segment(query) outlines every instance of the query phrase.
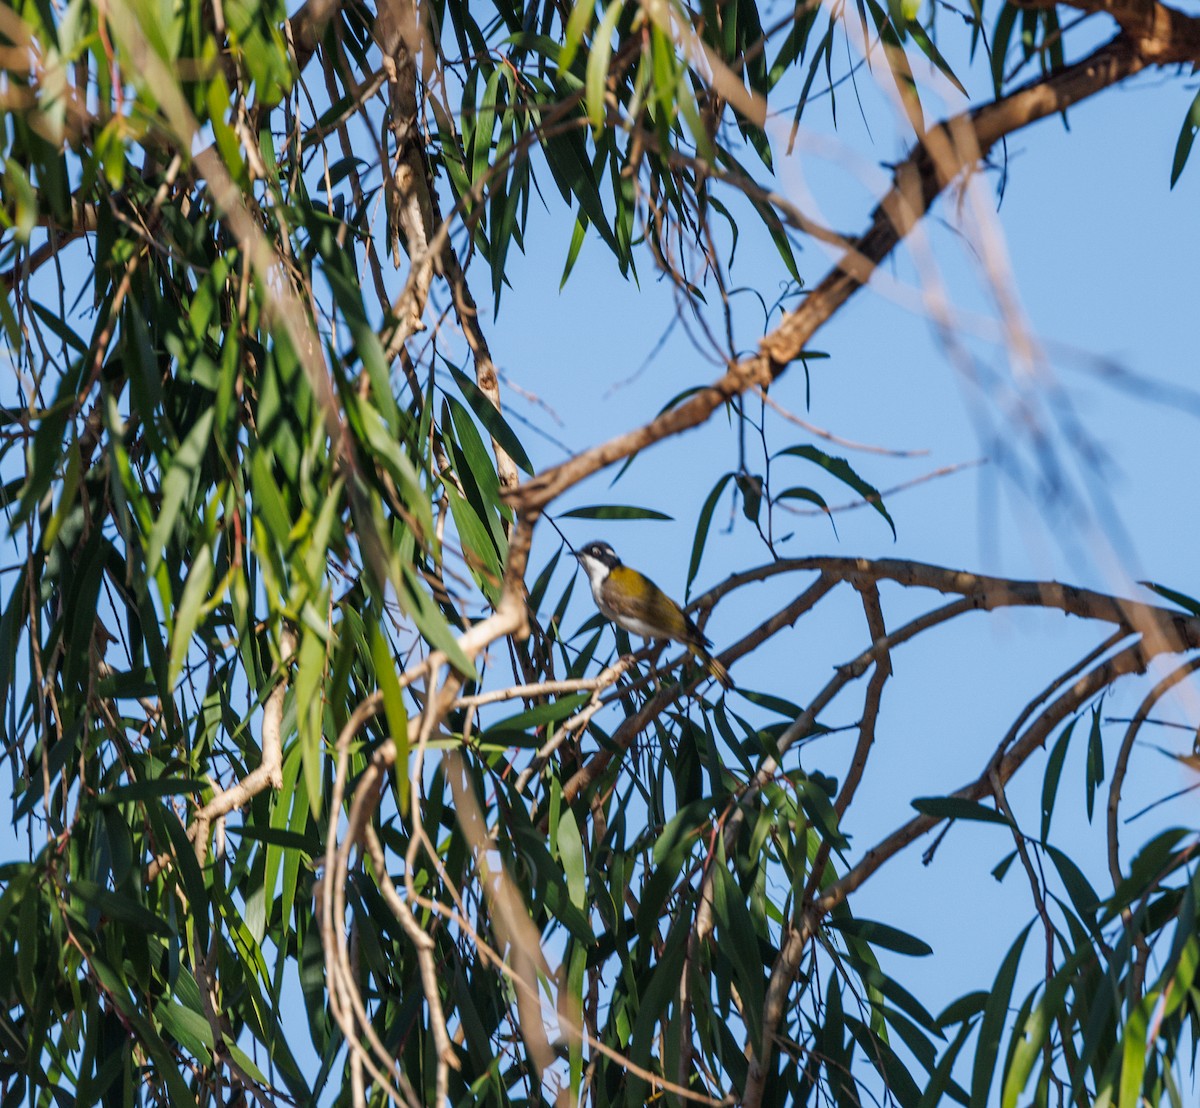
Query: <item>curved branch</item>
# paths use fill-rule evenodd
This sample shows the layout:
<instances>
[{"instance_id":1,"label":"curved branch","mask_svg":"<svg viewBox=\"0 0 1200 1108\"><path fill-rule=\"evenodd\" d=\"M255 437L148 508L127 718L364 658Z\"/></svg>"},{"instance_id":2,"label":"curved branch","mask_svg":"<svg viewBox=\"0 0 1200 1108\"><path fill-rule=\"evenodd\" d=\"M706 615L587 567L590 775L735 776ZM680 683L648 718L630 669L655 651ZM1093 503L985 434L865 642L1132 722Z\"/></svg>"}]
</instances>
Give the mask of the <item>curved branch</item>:
<instances>
[{"instance_id":1,"label":"curved branch","mask_svg":"<svg viewBox=\"0 0 1200 1108\"><path fill-rule=\"evenodd\" d=\"M747 1084L742 1103L745 1108L759 1108L769 1072L775 1032L785 1012L792 982L807 944L817 932L824 917L864 883L889 860L942 820L922 814L903 825L875 846L839 880L825 890L804 913L802 924L788 935L774 965L764 1001L762 1036L764 1055L751 1057ZM1099 691L1128 673L1144 672L1151 655L1143 643L1135 643L1076 681L1068 690L1042 712L998 765L989 765L977 779L948 795L977 801L1008 780L1065 717L1075 711Z\"/></svg>"},{"instance_id":2,"label":"curved branch","mask_svg":"<svg viewBox=\"0 0 1200 1108\"><path fill-rule=\"evenodd\" d=\"M1085 13L1105 13L1111 16L1134 46L1138 54L1147 64L1160 65L1196 63L1200 60L1200 20L1154 0L1056 0L1052 3L1041 0L1014 0L1015 7L1031 9L1049 8L1061 3Z\"/></svg>"},{"instance_id":3,"label":"curved branch","mask_svg":"<svg viewBox=\"0 0 1200 1108\"><path fill-rule=\"evenodd\" d=\"M1121 791L1133 745L1142 726L1159 700L1178 684L1200 669L1200 656L1191 659L1162 678L1147 694L1131 719L1118 752L1110 785L1107 810L1108 863L1115 890L1123 880L1119 859L1118 816Z\"/></svg>"},{"instance_id":4,"label":"curved branch","mask_svg":"<svg viewBox=\"0 0 1200 1108\"><path fill-rule=\"evenodd\" d=\"M875 653L874 670L868 686L860 728L859 738L846 779L834 805L840 821L848 809L863 775L870 749L874 741L875 727L882 698L883 686L892 674L892 667L887 632L876 584L860 587L860 591ZM814 872L820 868L814 865Z\"/></svg>"},{"instance_id":5,"label":"curved branch","mask_svg":"<svg viewBox=\"0 0 1200 1108\"><path fill-rule=\"evenodd\" d=\"M759 353L732 365L723 376L685 401L644 425L587 450L529 480L507 494L509 502L521 508L541 508L586 477L661 440L701 425L721 406L752 387L767 387L798 357L814 334L850 297L868 282L874 271L925 214L936 198L961 172L978 163L1001 138L1036 121L1059 112L1144 68L1148 63L1125 37L1120 35L1079 62L1022 87L996 101L954 117L927 132L922 143L895 169L892 188L876 207L869 229L853 242L833 269L812 289L802 305L761 341Z\"/></svg>"},{"instance_id":6,"label":"curved branch","mask_svg":"<svg viewBox=\"0 0 1200 1108\"><path fill-rule=\"evenodd\" d=\"M815 556L768 563L732 576L697 599L692 606L710 606L729 592L751 582L764 581L782 573L814 571L857 585L861 582L889 580L906 587L927 588L940 593L963 596L974 610L987 611L1005 607L1033 607L1058 610L1073 616L1114 624L1153 639L1164 638L1164 644L1156 644L1158 652L1200 649L1200 618L1174 609L1051 581L1021 581L946 568L931 564L899 559L870 559Z\"/></svg>"}]
</instances>

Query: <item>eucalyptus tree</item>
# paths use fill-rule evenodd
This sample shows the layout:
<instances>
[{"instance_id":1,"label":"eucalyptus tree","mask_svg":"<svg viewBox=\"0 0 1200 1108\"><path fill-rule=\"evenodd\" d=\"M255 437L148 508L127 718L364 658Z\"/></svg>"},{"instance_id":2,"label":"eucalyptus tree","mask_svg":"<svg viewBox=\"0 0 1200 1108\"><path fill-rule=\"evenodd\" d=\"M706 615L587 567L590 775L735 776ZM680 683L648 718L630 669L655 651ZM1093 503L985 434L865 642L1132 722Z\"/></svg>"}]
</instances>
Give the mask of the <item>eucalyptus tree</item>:
<instances>
[{"instance_id":1,"label":"eucalyptus tree","mask_svg":"<svg viewBox=\"0 0 1200 1108\"><path fill-rule=\"evenodd\" d=\"M1155 706L1196 669L1200 606L1167 587L1156 604L903 562L778 556L779 515L792 501L830 510L817 486L780 487L752 459L770 384L807 371L813 339L949 190L963 187L1012 135L1153 68L1171 78L1200 60L1200 19L1151 0L939 4L617 0L604 3L308 0L292 13L275 0L73 0L65 5L19 0L0 11L3 323L8 355L0 449L6 560L0 580L0 726L22 852L0 866L0 1103L745 1103L1155 1104L1186 1101L1198 1008L1194 830L1176 830L1121 854L1119 796L1132 747ZM561 498L591 476L726 414L745 433L738 462L682 513L696 519L687 586L697 578L718 505L736 496L748 541L739 570L691 602L699 624L732 603L757 614L740 640L714 648L739 685L727 695L659 646L640 650L573 603L575 561L549 530ZM513 294L518 251L571 276L586 244L629 280L670 282L680 318L722 367L612 438L535 466L494 365L488 312ZM1062 612L1096 627L1094 646L1033 696L956 792L915 799L915 814L867 849L843 833L881 729L879 711L905 645L971 612L1011 607ZM1035 916L985 981L962 981L961 999L936 1016L920 1002L920 970L886 973L876 952L926 953L922 939L854 913L855 893L909 846L956 820L996 824ZM894 102L908 149L856 234L827 227L783 186L792 143L819 96L848 98L848 80L875 81ZM755 663L815 611L849 594L860 613L861 649L800 704L789 687L757 689ZM1071 736L1088 747L1087 806L1101 794L1112 892L1098 891L1048 834ZM734 337L734 296L768 261L728 257L741 235L770 247L793 282L749 354ZM794 423L782 453L824 489L843 485L892 528L894 507L851 465ZM1097 698L1170 659L1110 754ZM837 775L802 770L795 752L828 729L833 703L856 720ZM956 85L975 52L992 67L990 95L935 123L928 89ZM1034 834L1005 791L1049 743ZM1032 933L1045 945L1032 992L1017 972ZM1194 103L1180 133L1172 178L1183 170L1200 117ZM938 30L965 19L960 58L943 56ZM603 520L654 515L620 503L578 513ZM766 581L784 601L761 613L743 599ZM936 598L906 620L893 597ZM798 249L816 243L834 256L826 272Z\"/></svg>"}]
</instances>

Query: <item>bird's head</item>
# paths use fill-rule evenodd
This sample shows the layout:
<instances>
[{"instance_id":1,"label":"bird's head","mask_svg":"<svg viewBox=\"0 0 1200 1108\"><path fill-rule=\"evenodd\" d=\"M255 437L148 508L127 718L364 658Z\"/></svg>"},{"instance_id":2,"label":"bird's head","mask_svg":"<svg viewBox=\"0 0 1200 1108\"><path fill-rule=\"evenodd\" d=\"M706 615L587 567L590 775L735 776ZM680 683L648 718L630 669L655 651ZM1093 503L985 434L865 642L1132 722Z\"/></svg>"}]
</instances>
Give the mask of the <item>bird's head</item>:
<instances>
[{"instance_id":1,"label":"bird's head","mask_svg":"<svg viewBox=\"0 0 1200 1108\"><path fill-rule=\"evenodd\" d=\"M595 586L604 580L612 569L622 563L608 543L600 541L594 541L587 544L577 551L576 556Z\"/></svg>"}]
</instances>

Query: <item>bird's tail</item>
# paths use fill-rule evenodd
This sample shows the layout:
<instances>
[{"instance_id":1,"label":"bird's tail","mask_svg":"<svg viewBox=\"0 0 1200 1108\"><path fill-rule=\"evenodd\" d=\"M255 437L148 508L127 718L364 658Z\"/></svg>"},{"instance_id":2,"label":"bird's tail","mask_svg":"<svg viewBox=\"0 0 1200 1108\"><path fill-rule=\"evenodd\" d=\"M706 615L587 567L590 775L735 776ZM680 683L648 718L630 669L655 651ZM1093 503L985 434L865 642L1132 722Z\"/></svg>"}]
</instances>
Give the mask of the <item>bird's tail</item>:
<instances>
[{"instance_id":1,"label":"bird's tail","mask_svg":"<svg viewBox=\"0 0 1200 1108\"><path fill-rule=\"evenodd\" d=\"M734 689L734 683L725 666L718 660L699 647L692 647L692 653L707 670L726 690Z\"/></svg>"}]
</instances>

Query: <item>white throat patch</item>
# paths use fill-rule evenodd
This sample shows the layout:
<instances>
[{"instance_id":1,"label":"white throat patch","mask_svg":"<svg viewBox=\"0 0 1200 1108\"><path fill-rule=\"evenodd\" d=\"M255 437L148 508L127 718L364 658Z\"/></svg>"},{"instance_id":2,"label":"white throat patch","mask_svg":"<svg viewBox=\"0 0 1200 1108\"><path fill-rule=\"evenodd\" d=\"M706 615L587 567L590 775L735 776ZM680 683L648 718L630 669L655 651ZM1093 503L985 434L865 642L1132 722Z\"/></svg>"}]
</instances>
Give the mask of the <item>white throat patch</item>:
<instances>
[{"instance_id":1,"label":"white throat patch","mask_svg":"<svg viewBox=\"0 0 1200 1108\"><path fill-rule=\"evenodd\" d=\"M594 598L599 602L600 590L610 571L609 567L597 559L586 554L582 554L579 559L589 579Z\"/></svg>"}]
</instances>

